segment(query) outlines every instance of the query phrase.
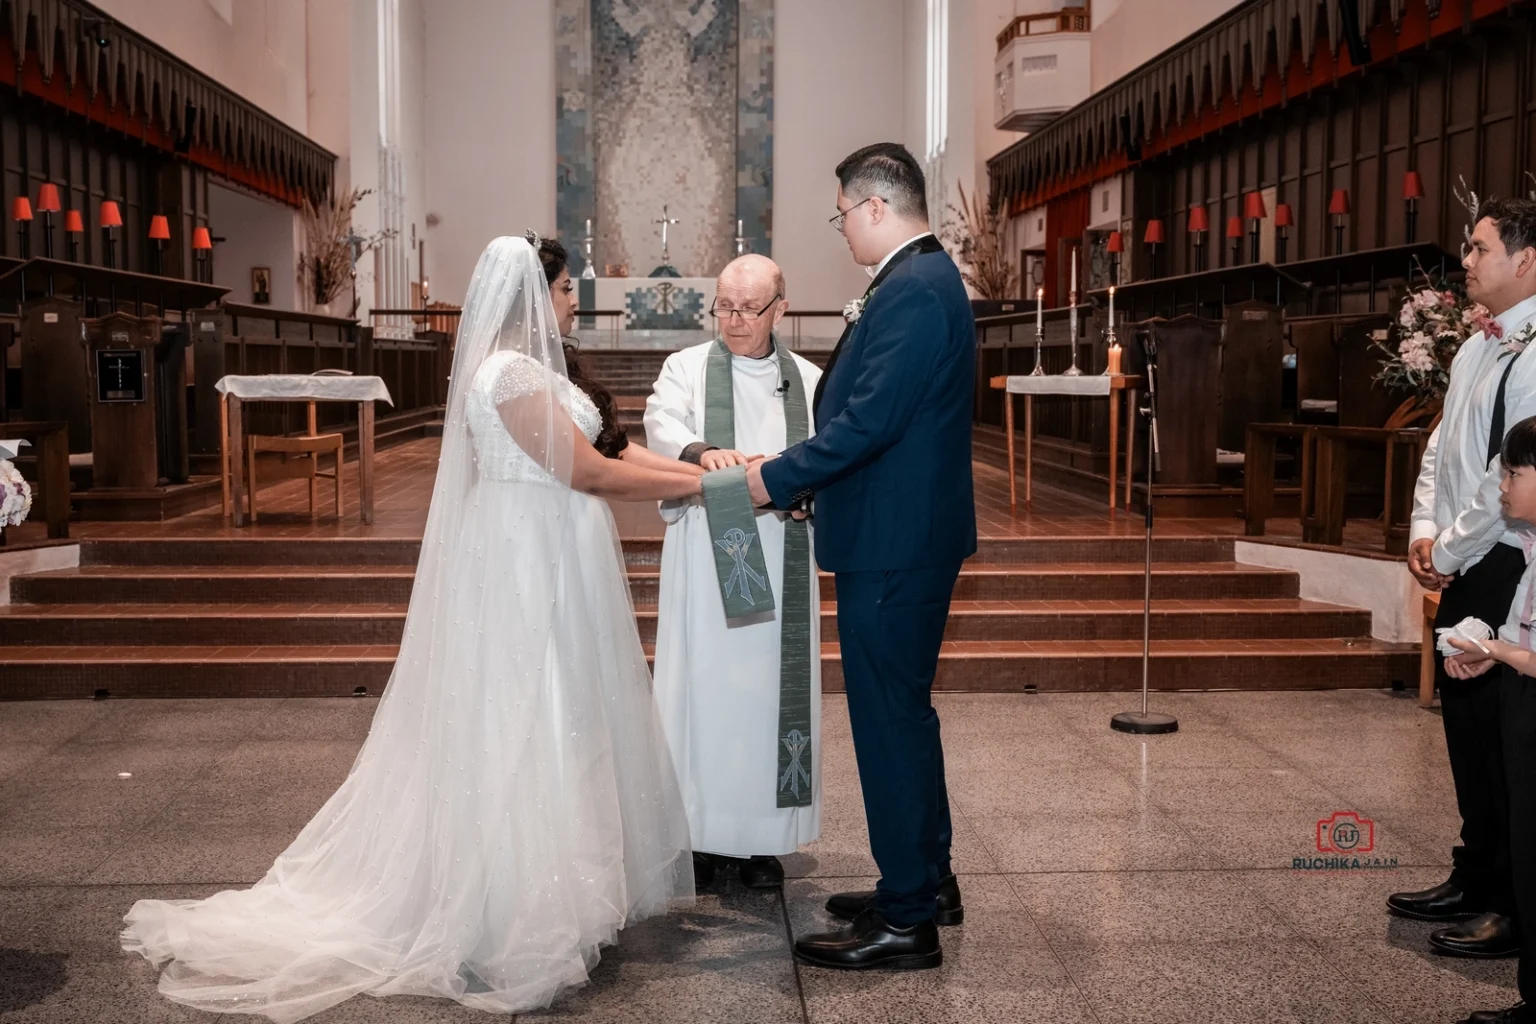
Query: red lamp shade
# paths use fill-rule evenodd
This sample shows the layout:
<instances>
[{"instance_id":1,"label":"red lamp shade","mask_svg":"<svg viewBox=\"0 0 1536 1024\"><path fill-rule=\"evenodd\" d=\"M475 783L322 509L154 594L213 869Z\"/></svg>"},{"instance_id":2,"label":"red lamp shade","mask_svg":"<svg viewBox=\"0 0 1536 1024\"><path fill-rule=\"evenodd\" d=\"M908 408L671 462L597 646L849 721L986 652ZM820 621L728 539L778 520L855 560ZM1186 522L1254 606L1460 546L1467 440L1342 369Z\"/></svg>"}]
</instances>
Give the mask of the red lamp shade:
<instances>
[{"instance_id":1,"label":"red lamp shade","mask_svg":"<svg viewBox=\"0 0 1536 1024\"><path fill-rule=\"evenodd\" d=\"M65 232L83 233L85 229L82 215L79 210L71 209L65 213L64 228Z\"/></svg>"},{"instance_id":2,"label":"red lamp shade","mask_svg":"<svg viewBox=\"0 0 1536 1024\"><path fill-rule=\"evenodd\" d=\"M170 239L168 221L165 215L153 215L149 226L148 237L153 240L165 241Z\"/></svg>"},{"instance_id":3,"label":"red lamp shade","mask_svg":"<svg viewBox=\"0 0 1536 1024\"><path fill-rule=\"evenodd\" d=\"M106 228L122 226L121 214L118 205L115 201L105 200L100 204L99 213L99 218L101 226Z\"/></svg>"},{"instance_id":4,"label":"red lamp shade","mask_svg":"<svg viewBox=\"0 0 1536 1024\"><path fill-rule=\"evenodd\" d=\"M1188 219L1188 231L1192 233L1209 231L1207 210L1202 206L1190 208Z\"/></svg>"},{"instance_id":5,"label":"red lamp shade","mask_svg":"<svg viewBox=\"0 0 1536 1024\"><path fill-rule=\"evenodd\" d=\"M1328 210L1330 215L1343 216L1350 214L1350 206L1349 193L1343 189L1337 189L1333 191Z\"/></svg>"},{"instance_id":6,"label":"red lamp shade","mask_svg":"<svg viewBox=\"0 0 1536 1024\"><path fill-rule=\"evenodd\" d=\"M193 250L211 250L213 245L208 227L199 226L194 228L192 236L191 246Z\"/></svg>"},{"instance_id":7,"label":"red lamp shade","mask_svg":"<svg viewBox=\"0 0 1536 1024\"><path fill-rule=\"evenodd\" d=\"M1241 238L1244 234L1243 225L1243 218L1234 215L1228 218L1226 229L1226 238L1233 239Z\"/></svg>"},{"instance_id":8,"label":"red lamp shade","mask_svg":"<svg viewBox=\"0 0 1536 1024\"><path fill-rule=\"evenodd\" d=\"M1286 228L1293 227L1295 223L1293 210L1291 205L1287 203L1278 203L1275 209L1274 223L1277 228L1285 227Z\"/></svg>"},{"instance_id":9,"label":"red lamp shade","mask_svg":"<svg viewBox=\"0 0 1536 1024\"><path fill-rule=\"evenodd\" d=\"M1125 250L1124 241L1122 233L1118 231L1112 231L1108 238L1106 248L1107 252L1117 254L1122 254Z\"/></svg>"},{"instance_id":10,"label":"red lamp shade","mask_svg":"<svg viewBox=\"0 0 1536 1024\"><path fill-rule=\"evenodd\" d=\"M1146 225L1143 241L1148 245L1155 245L1164 243L1164 225L1161 219L1150 219Z\"/></svg>"},{"instance_id":11,"label":"red lamp shade","mask_svg":"<svg viewBox=\"0 0 1536 1024\"><path fill-rule=\"evenodd\" d=\"M1418 171L1407 171L1404 176L1403 187L1403 199L1408 200L1424 199L1425 194L1421 177Z\"/></svg>"},{"instance_id":12,"label":"red lamp shade","mask_svg":"<svg viewBox=\"0 0 1536 1024\"><path fill-rule=\"evenodd\" d=\"M1245 197L1244 217L1251 220L1257 220L1264 219L1267 214L1262 195L1259 191L1249 191Z\"/></svg>"},{"instance_id":13,"label":"red lamp shade","mask_svg":"<svg viewBox=\"0 0 1536 1024\"><path fill-rule=\"evenodd\" d=\"M29 199L24 196L18 196L13 201L12 213L13 219L20 222L33 220L33 212Z\"/></svg>"},{"instance_id":14,"label":"red lamp shade","mask_svg":"<svg viewBox=\"0 0 1536 1024\"><path fill-rule=\"evenodd\" d=\"M57 186L51 183L45 183L40 186L37 208L38 212L55 213L60 211L61 207Z\"/></svg>"}]
</instances>

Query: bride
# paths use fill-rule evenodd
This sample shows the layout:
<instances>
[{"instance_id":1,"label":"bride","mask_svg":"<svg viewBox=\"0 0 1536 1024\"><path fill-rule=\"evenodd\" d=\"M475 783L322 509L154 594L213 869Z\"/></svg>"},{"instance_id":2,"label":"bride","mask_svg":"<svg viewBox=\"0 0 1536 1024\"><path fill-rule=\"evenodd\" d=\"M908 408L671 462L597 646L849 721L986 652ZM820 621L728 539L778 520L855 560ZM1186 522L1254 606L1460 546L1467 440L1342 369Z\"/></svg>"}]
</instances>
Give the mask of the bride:
<instances>
[{"instance_id":1,"label":"bride","mask_svg":"<svg viewBox=\"0 0 1536 1024\"><path fill-rule=\"evenodd\" d=\"M686 817L653 702L613 520L603 497L637 500L683 498L701 491L696 468L663 460L604 458L592 446L605 427L596 405L566 374L561 335L572 302L562 291L559 318L535 246L505 236L490 243L474 270L458 334L440 460L398 661L350 775L257 884L200 900L140 901L128 912L121 946L161 965L160 992L176 1002L211 1011L264 1014L278 1022L297 1021L357 994L441 996L475 1008L506 1013L547 1006L561 990L580 984L619 929L693 893Z\"/></svg>"}]
</instances>

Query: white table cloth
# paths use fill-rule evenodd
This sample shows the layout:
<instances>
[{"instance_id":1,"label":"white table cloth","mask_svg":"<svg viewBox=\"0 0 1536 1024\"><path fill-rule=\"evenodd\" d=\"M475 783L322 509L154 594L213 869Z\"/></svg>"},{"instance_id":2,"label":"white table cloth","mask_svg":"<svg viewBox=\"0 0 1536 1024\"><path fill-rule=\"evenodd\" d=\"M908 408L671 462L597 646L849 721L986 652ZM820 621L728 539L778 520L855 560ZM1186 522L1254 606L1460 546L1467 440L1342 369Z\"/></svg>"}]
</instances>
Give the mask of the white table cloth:
<instances>
[{"instance_id":1,"label":"white table cloth","mask_svg":"<svg viewBox=\"0 0 1536 1024\"><path fill-rule=\"evenodd\" d=\"M379 400L393 404L385 382L377 376L282 374L231 375L221 378L215 385L217 391L245 400L303 400L357 402Z\"/></svg>"},{"instance_id":2,"label":"white table cloth","mask_svg":"<svg viewBox=\"0 0 1536 1024\"><path fill-rule=\"evenodd\" d=\"M1079 376L1069 376L1058 374L1041 375L1008 375L1006 391L1011 394L1101 396L1109 396L1111 388L1111 377L1100 374L1086 374Z\"/></svg>"}]
</instances>

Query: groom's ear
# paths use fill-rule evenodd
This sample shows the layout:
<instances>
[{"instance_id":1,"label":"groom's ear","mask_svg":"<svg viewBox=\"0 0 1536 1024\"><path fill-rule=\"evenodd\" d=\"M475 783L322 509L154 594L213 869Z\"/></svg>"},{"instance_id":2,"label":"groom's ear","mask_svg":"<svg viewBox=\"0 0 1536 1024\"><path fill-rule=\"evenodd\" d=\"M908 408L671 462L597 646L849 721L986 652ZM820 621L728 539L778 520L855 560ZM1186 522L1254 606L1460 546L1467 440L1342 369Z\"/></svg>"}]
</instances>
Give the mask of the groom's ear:
<instances>
[{"instance_id":1,"label":"groom's ear","mask_svg":"<svg viewBox=\"0 0 1536 1024\"><path fill-rule=\"evenodd\" d=\"M874 196L869 199L870 213L870 218L872 225L878 225L883 221L884 217L889 211L888 205L882 197Z\"/></svg>"}]
</instances>

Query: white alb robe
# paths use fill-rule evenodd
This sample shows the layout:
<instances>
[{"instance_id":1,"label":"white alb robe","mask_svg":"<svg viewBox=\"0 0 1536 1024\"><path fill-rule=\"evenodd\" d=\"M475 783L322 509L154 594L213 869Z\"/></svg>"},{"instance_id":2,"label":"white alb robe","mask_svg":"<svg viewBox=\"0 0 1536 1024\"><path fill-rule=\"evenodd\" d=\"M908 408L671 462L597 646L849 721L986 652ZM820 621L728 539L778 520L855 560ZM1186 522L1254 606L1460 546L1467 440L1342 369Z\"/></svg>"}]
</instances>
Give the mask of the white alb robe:
<instances>
[{"instance_id":1,"label":"white alb robe","mask_svg":"<svg viewBox=\"0 0 1536 1024\"><path fill-rule=\"evenodd\" d=\"M662 503L662 516L668 521L662 553L654 679L656 699L683 793L694 851L739 857L788 854L819 836L821 805L821 684L819 604L813 555L811 617L812 804L797 808L778 808L776 781L785 513L759 512L756 520L777 609L727 627L703 500ZM667 359L648 400L644 422L647 448L674 459L689 445L703 440L706 365L712 342L676 352ZM786 425L777 360L733 358L735 448L746 454L777 454L786 447ZM809 407L821 371L810 362L781 350L799 369Z\"/></svg>"}]
</instances>

